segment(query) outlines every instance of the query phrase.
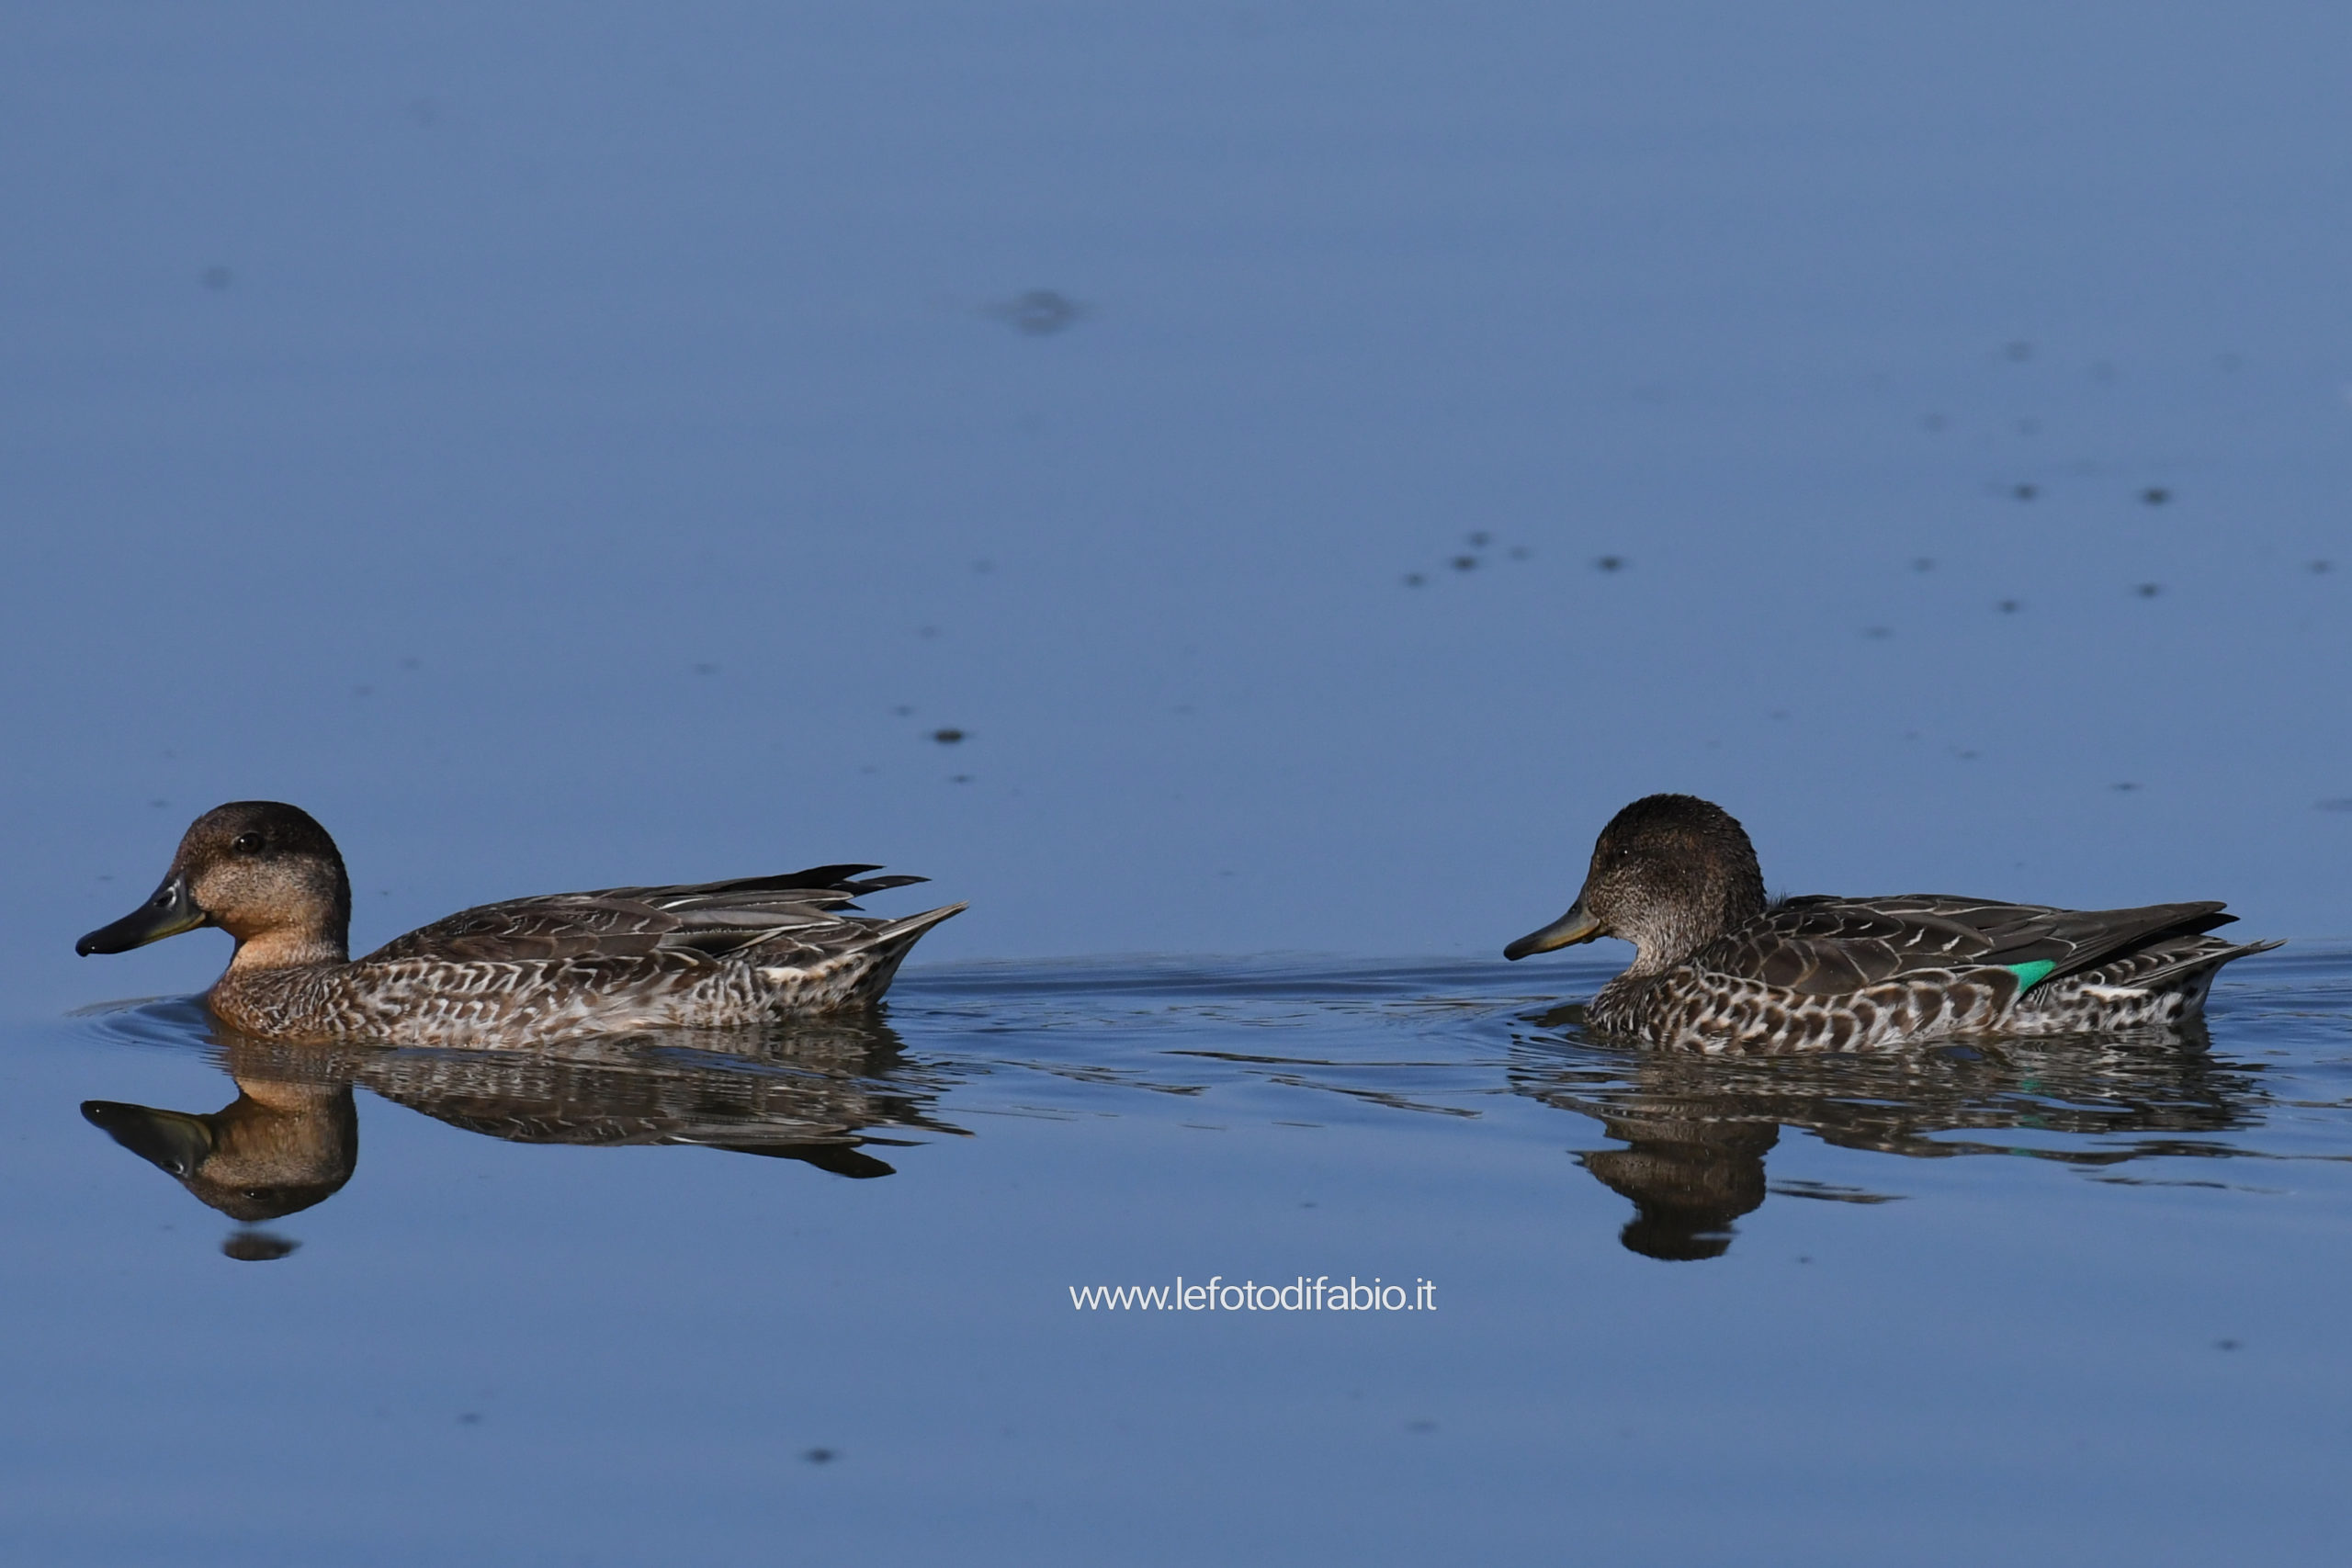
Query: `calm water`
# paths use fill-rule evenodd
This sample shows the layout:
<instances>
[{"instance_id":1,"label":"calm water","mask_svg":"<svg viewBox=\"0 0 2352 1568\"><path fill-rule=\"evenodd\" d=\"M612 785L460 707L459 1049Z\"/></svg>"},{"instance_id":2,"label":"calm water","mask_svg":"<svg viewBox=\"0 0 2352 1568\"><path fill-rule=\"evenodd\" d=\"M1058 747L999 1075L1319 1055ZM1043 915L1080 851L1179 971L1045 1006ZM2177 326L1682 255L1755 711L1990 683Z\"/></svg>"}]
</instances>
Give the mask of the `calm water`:
<instances>
[{"instance_id":1,"label":"calm water","mask_svg":"<svg viewBox=\"0 0 2352 1568\"><path fill-rule=\"evenodd\" d=\"M1438 1558L1730 1563L2341 1559L2352 1448L2346 1043L2352 934L2352 8L1566 3L960 0L164 6L0 6L0 1557L44 1564ZM972 908L926 939L883 1024L496 1057L232 1049L184 999L219 972L217 936L82 962L71 940L128 910L199 810L257 796L312 810L350 860L363 949L459 908L516 895L877 860ZM2286 950L2232 967L2206 1040L2064 1042L1888 1061L1690 1064L1595 1048L1556 1008L1601 971L1495 955L1568 902L1600 823L1655 789L1718 798L1748 826L1775 892L1935 890L2092 908L2219 897ZM1404 1284L1419 1312L1078 1312L1069 1290L1178 1280Z\"/></svg>"},{"instance_id":2,"label":"calm water","mask_svg":"<svg viewBox=\"0 0 2352 1568\"><path fill-rule=\"evenodd\" d=\"M219 1041L187 1001L133 1003L13 1031L4 1061L15 1292L6 1461L12 1555L35 1562L618 1562L786 1554L1179 1562L1234 1554L1413 1560L1464 1553L1738 1562L1916 1561L2325 1562L2351 1540L2352 1373L2341 1353L2343 1243L2352 1211L2352 950L2305 947L2236 966L2202 1035L1953 1047L1903 1058L1724 1062L1637 1055L1589 1042L1521 965L1288 962L962 964L908 975L885 1021L605 1043L550 1055L294 1051ZM1078 1311L1071 1287L1171 1284L1402 1282L1417 1310ZM202 1157L153 1107L209 1119ZM1589 964L1550 971L1566 989L1598 978Z\"/></svg>"}]
</instances>

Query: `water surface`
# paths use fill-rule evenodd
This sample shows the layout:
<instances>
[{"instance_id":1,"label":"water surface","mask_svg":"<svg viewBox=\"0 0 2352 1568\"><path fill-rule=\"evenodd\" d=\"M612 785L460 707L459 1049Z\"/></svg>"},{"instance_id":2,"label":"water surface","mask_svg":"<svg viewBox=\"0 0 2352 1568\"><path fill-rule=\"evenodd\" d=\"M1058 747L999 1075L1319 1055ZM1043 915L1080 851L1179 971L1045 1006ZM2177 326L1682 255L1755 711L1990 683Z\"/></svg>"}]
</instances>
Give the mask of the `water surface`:
<instances>
[{"instance_id":1,"label":"water surface","mask_svg":"<svg viewBox=\"0 0 2352 1568\"><path fill-rule=\"evenodd\" d=\"M885 1018L510 1053L287 1050L220 1038L188 1001L134 1003L15 1030L6 1056L14 1252L8 1532L25 1561L616 1562L765 1551L1031 1561L1035 1551L1169 1562L1209 1555L1595 1554L1627 1562L1879 1562L1897 1537L1908 1560L2321 1561L2345 1545L2352 1382L2340 1351L2341 1240L2352 1206L2352 951L2304 946L2233 966L2205 1032L1962 1044L1892 1056L1723 1061L1632 1053L1587 1039L1559 1000L1598 980L1592 964L1122 961L950 965L906 975ZM1305 1281L1408 1287L1415 1310L1254 1310L1225 1287ZM1180 1280L1241 1309L1079 1310L1071 1289Z\"/></svg>"}]
</instances>

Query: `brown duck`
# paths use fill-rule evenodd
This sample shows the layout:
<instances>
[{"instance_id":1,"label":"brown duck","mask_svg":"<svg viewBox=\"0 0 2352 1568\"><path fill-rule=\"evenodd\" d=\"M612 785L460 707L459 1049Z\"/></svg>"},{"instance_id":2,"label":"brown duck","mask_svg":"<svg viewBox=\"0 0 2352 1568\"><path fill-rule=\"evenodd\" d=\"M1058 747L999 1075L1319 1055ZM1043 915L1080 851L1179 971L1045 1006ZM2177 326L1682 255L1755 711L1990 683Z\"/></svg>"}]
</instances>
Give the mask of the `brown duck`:
<instances>
[{"instance_id":1,"label":"brown duck","mask_svg":"<svg viewBox=\"0 0 2352 1568\"><path fill-rule=\"evenodd\" d=\"M1505 948L1510 960L1611 935L1635 944L1634 964L1603 986L1586 1011L1593 1029L1645 1043L1719 1052L1865 1049L1972 1033L2052 1034L2170 1025L2199 1014L2217 970L2232 960L2280 945L2277 941L2238 944L2205 933L2235 920L2217 900L2087 912L1932 894L1857 898L1816 895L1768 901L1755 850L1740 824L1719 807L1690 795L1653 795L1624 807L1600 833L1582 891L1566 916Z\"/></svg>"},{"instance_id":2,"label":"brown duck","mask_svg":"<svg viewBox=\"0 0 2352 1568\"><path fill-rule=\"evenodd\" d=\"M437 1046L521 1046L570 1036L661 1028L735 1027L790 1015L873 1006L922 932L967 907L961 903L892 920L846 913L861 897L924 880L914 876L864 876L873 865L831 865L778 875L684 886L629 887L523 897L466 910L405 934L355 962L347 954L351 889L341 854L325 830L303 810L275 802L236 802L209 810L188 829L160 887L136 912L79 940L78 953L118 953L202 926L225 929L237 942L228 968L204 999L229 1028L266 1040Z\"/></svg>"}]
</instances>

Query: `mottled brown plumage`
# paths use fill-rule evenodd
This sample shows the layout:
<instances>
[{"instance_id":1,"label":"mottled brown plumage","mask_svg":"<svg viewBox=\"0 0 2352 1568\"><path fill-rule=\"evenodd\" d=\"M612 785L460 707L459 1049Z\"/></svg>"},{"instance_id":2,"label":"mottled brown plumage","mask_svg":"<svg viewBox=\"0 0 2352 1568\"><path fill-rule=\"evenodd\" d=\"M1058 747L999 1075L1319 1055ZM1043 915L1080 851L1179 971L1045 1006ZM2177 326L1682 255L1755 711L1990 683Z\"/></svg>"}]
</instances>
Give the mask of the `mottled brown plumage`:
<instances>
[{"instance_id":1,"label":"mottled brown plumage","mask_svg":"<svg viewBox=\"0 0 2352 1568\"><path fill-rule=\"evenodd\" d=\"M1935 895L1857 898L1815 896L1767 903L1754 850L1740 824L1719 807L1695 797L1661 794L1627 806L1600 834L1584 888L1566 916L1506 948L1509 959L1609 935L1635 943L1634 964L1602 987L1587 1012L1593 1028L1648 1043L1724 1052L1861 1049L1974 1032L2046 1034L2163 1025L2197 1015L2220 966L2278 942L2234 944L2206 933L2236 919L2210 900L2107 911L2078 911Z\"/></svg>"},{"instance_id":2,"label":"mottled brown plumage","mask_svg":"<svg viewBox=\"0 0 2352 1568\"><path fill-rule=\"evenodd\" d=\"M927 929L963 909L961 903L892 921L849 913L855 898L923 879L862 876L875 866L836 864L776 876L525 897L469 909L406 934L355 962L348 958L349 882L339 852L322 828L297 807L266 801L217 807L190 827L158 892L133 915L81 939L79 953L115 953L202 925L225 929L238 942L228 969L205 999L229 1027L266 1040L468 1046L529 1044L570 1036L643 1029L735 1027L788 1015L869 1006L879 999L908 951Z\"/></svg>"}]
</instances>

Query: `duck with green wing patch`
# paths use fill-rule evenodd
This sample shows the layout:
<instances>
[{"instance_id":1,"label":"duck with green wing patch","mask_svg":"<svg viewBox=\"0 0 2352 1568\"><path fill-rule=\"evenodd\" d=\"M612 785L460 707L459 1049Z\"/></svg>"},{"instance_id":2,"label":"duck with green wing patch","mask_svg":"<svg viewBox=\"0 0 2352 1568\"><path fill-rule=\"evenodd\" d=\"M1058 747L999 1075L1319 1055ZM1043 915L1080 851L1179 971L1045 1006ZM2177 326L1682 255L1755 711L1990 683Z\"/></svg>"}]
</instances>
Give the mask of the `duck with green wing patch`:
<instances>
[{"instance_id":1,"label":"duck with green wing patch","mask_svg":"<svg viewBox=\"0 0 2352 1568\"><path fill-rule=\"evenodd\" d=\"M2168 1025L2199 1014L2217 970L2232 960L2280 945L2276 941L2237 944L2207 933L2235 919L2215 900L2087 912L1932 894L1856 898L1817 895L1769 901L1752 844L1738 822L1717 806L1690 795L1653 795L1624 807L1600 834L1583 888L1566 915L1505 948L1510 960L1610 935L1634 944L1634 963L1601 987L1586 1012L1594 1030L1649 1044L1721 1053L1868 1049L1971 1034L2053 1034Z\"/></svg>"}]
</instances>

